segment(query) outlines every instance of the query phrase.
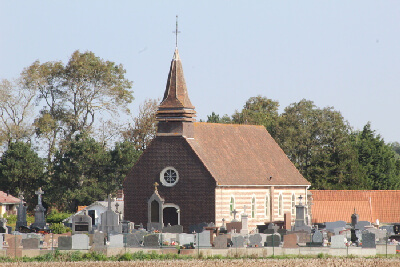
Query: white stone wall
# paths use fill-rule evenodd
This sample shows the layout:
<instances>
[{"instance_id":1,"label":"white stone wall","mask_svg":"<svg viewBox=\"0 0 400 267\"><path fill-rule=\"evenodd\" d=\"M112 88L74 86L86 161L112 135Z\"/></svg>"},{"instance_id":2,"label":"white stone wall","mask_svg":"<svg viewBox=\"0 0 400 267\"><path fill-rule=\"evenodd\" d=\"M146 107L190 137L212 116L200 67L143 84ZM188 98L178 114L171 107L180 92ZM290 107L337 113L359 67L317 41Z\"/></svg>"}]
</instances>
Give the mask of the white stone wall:
<instances>
[{"instance_id":1,"label":"white stone wall","mask_svg":"<svg viewBox=\"0 0 400 267\"><path fill-rule=\"evenodd\" d=\"M233 215L230 215L230 201L232 196L235 200L235 209L239 212L235 219L240 220L240 216L244 211L244 205L247 206L246 212L249 216L248 222L249 226L249 230L256 228L256 225L263 224L266 222L277 221L283 221L285 212L292 212L292 194L295 194L295 204L297 205L299 201L298 197L302 194L303 198L302 202L305 204L307 191L307 186L285 187L280 186L268 187L230 187L218 186L215 192L216 200L216 208L215 212L216 216L216 225L221 227L223 217L227 223L233 219ZM282 195L283 205L282 215L280 215L278 210L279 204L279 196ZM255 216L252 218L252 199L255 198ZM266 208L266 196L269 196L269 206ZM292 216L292 223L295 219L295 213Z\"/></svg>"}]
</instances>

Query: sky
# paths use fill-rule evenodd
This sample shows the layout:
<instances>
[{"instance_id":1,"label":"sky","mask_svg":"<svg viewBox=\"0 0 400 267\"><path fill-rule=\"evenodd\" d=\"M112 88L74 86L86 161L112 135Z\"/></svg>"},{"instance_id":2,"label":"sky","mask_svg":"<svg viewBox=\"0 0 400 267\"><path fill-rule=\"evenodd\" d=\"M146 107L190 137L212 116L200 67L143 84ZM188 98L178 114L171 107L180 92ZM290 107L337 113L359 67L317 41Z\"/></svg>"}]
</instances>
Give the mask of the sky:
<instances>
[{"instance_id":1,"label":"sky","mask_svg":"<svg viewBox=\"0 0 400 267\"><path fill-rule=\"evenodd\" d=\"M126 70L126 77L133 82L134 100L130 107L134 114L145 99L162 97L165 89L169 67L175 48L175 19L179 15L179 28L178 45L190 98L197 110L197 120L204 119L212 113L232 115L235 110L240 110L250 97L261 95L279 102L281 112L289 105L304 99L314 101L315 105L321 108L329 106L339 111L355 130L361 130L367 122L371 122L372 128L388 142L400 141L400 124L397 119L400 113L400 1L308 1L227 1L223 0L205 1L78 1L74 0L46 1L14 1L0 0L0 79L16 79L23 69L37 60L41 62L62 60L65 64L75 50L91 51L101 58L123 64ZM130 117L120 117L126 121Z\"/></svg>"}]
</instances>

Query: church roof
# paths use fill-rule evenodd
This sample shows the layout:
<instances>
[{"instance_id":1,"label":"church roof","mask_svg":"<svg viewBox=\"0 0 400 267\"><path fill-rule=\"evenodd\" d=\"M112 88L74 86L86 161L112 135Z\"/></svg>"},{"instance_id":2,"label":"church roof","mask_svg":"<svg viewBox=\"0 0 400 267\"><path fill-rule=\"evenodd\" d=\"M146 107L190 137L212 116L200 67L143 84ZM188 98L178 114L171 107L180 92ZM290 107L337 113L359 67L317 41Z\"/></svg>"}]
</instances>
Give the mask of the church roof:
<instances>
[{"instance_id":1,"label":"church roof","mask_svg":"<svg viewBox=\"0 0 400 267\"><path fill-rule=\"evenodd\" d=\"M165 93L161 103L157 111L156 115L157 121L194 121L195 112L194 107L191 103L188 94L183 72L182 63L180 59L178 49L176 49L172 60L168 77Z\"/></svg>"},{"instance_id":2,"label":"church roof","mask_svg":"<svg viewBox=\"0 0 400 267\"><path fill-rule=\"evenodd\" d=\"M310 183L302 176L283 151L263 126L247 125L225 124L194 122L194 138L185 138L189 144L219 185L235 186L244 185L310 185Z\"/></svg>"}]
</instances>

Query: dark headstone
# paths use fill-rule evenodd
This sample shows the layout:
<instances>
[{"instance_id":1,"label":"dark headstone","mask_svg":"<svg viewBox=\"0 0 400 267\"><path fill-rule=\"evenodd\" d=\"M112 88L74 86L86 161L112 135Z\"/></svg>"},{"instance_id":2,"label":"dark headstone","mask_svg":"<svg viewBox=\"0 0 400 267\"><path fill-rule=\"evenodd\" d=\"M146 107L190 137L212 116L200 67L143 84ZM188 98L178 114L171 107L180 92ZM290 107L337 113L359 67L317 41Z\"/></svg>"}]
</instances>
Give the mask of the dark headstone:
<instances>
[{"instance_id":1,"label":"dark headstone","mask_svg":"<svg viewBox=\"0 0 400 267\"><path fill-rule=\"evenodd\" d=\"M203 232L205 226L206 228L208 225L207 223L203 222L204 223L200 223L195 225L190 225L189 228L189 233L194 233L192 232L199 233Z\"/></svg>"},{"instance_id":2,"label":"dark headstone","mask_svg":"<svg viewBox=\"0 0 400 267\"><path fill-rule=\"evenodd\" d=\"M365 248L376 248L375 238L375 234L373 233L363 233L362 236L362 247Z\"/></svg>"},{"instance_id":3,"label":"dark headstone","mask_svg":"<svg viewBox=\"0 0 400 267\"><path fill-rule=\"evenodd\" d=\"M276 234L272 234L274 235L268 235L266 241L267 244L265 245L268 247L279 247L281 239L280 241L280 235Z\"/></svg>"},{"instance_id":4,"label":"dark headstone","mask_svg":"<svg viewBox=\"0 0 400 267\"><path fill-rule=\"evenodd\" d=\"M149 234L144 236L144 246L147 247L159 247L159 235L157 234Z\"/></svg>"},{"instance_id":5,"label":"dark headstone","mask_svg":"<svg viewBox=\"0 0 400 267\"><path fill-rule=\"evenodd\" d=\"M40 240L37 238L28 238L26 239L22 239L22 245L24 249L39 249Z\"/></svg>"},{"instance_id":6,"label":"dark headstone","mask_svg":"<svg viewBox=\"0 0 400 267\"><path fill-rule=\"evenodd\" d=\"M288 234L284 236L283 241L283 247L286 248L298 248L297 242L298 238L296 234Z\"/></svg>"},{"instance_id":7,"label":"dark headstone","mask_svg":"<svg viewBox=\"0 0 400 267\"><path fill-rule=\"evenodd\" d=\"M393 227L394 234L396 235L400 234L400 224L394 224Z\"/></svg>"},{"instance_id":8,"label":"dark headstone","mask_svg":"<svg viewBox=\"0 0 400 267\"><path fill-rule=\"evenodd\" d=\"M359 219L359 215L357 213L356 215L356 210L354 210L354 212L351 216L351 226L354 228L357 224Z\"/></svg>"},{"instance_id":9,"label":"dark headstone","mask_svg":"<svg viewBox=\"0 0 400 267\"><path fill-rule=\"evenodd\" d=\"M214 241L214 245L215 249L226 249L227 247L227 235L219 235L215 237Z\"/></svg>"},{"instance_id":10,"label":"dark headstone","mask_svg":"<svg viewBox=\"0 0 400 267\"><path fill-rule=\"evenodd\" d=\"M163 228L163 233L183 233L183 226L179 225L172 225L174 226L169 225Z\"/></svg>"},{"instance_id":11,"label":"dark headstone","mask_svg":"<svg viewBox=\"0 0 400 267\"><path fill-rule=\"evenodd\" d=\"M58 239L58 249L61 250L71 250L72 248L72 237L70 236L59 236Z\"/></svg>"},{"instance_id":12,"label":"dark headstone","mask_svg":"<svg viewBox=\"0 0 400 267\"><path fill-rule=\"evenodd\" d=\"M268 229L268 225L257 225L258 232L260 233L264 233L265 230Z\"/></svg>"},{"instance_id":13,"label":"dark headstone","mask_svg":"<svg viewBox=\"0 0 400 267\"><path fill-rule=\"evenodd\" d=\"M126 235L126 246L129 247L139 247L143 244L144 238L145 233L140 231L134 232L136 233Z\"/></svg>"},{"instance_id":14,"label":"dark headstone","mask_svg":"<svg viewBox=\"0 0 400 267\"><path fill-rule=\"evenodd\" d=\"M264 234L275 234L276 232L276 230L274 229L265 229L264 232Z\"/></svg>"},{"instance_id":15,"label":"dark headstone","mask_svg":"<svg viewBox=\"0 0 400 267\"><path fill-rule=\"evenodd\" d=\"M45 214L46 209L43 207L42 202L41 195L45 193L43 192L40 187L39 190L34 193L38 195L38 203L35 208L34 210L35 212L35 222L29 227L33 228L44 229L46 225Z\"/></svg>"}]
</instances>

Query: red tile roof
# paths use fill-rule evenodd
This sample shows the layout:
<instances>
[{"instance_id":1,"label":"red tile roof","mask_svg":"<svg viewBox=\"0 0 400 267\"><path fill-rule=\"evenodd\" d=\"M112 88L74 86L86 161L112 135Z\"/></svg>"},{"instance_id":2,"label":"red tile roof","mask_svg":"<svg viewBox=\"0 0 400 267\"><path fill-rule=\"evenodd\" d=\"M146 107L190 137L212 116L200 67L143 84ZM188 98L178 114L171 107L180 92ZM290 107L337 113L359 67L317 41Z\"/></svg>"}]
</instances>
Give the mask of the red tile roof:
<instances>
[{"instance_id":1,"label":"red tile roof","mask_svg":"<svg viewBox=\"0 0 400 267\"><path fill-rule=\"evenodd\" d=\"M400 222L400 190L310 190L313 199L311 208L312 212L312 219L313 223L320 223L341 220L348 222L351 222L351 216L354 212L354 208L356 208L356 212L359 216L359 220L374 222L378 219L380 223L391 223Z\"/></svg>"},{"instance_id":2,"label":"red tile roof","mask_svg":"<svg viewBox=\"0 0 400 267\"><path fill-rule=\"evenodd\" d=\"M3 204L16 204L20 202L20 199L17 198L13 196L2 191L0 191L0 203Z\"/></svg>"},{"instance_id":3,"label":"red tile roof","mask_svg":"<svg viewBox=\"0 0 400 267\"><path fill-rule=\"evenodd\" d=\"M263 126L223 124L194 122L194 138L186 138L187 141L219 185L301 185L306 186L310 184L299 172L279 146Z\"/></svg>"}]
</instances>

